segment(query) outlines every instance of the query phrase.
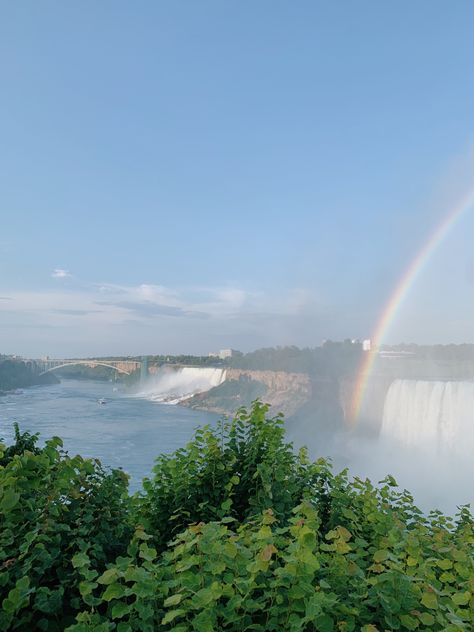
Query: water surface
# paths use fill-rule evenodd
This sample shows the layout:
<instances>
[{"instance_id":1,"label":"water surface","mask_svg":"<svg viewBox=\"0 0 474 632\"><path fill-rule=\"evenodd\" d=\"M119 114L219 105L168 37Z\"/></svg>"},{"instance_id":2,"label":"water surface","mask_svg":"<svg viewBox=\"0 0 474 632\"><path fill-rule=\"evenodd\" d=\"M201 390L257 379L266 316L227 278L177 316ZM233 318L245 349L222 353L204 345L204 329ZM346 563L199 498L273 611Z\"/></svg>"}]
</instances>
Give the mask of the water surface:
<instances>
[{"instance_id":1,"label":"water surface","mask_svg":"<svg viewBox=\"0 0 474 632\"><path fill-rule=\"evenodd\" d=\"M120 467L131 475L130 487L134 490L138 488L143 477L150 475L155 458L161 453L168 453L187 444L197 426L209 423L214 424L218 418L216 414L194 411L183 407L163 404L132 396L125 391L121 392L113 383L70 380L64 380L60 384L26 389L20 394L10 394L0 398L0 437L9 442L13 436L12 422L17 421L21 429L39 433L42 442L53 436L59 436L63 439L65 448L72 454L99 458L103 464L113 467ZM103 397L108 402L103 406L97 402Z\"/></svg>"}]
</instances>

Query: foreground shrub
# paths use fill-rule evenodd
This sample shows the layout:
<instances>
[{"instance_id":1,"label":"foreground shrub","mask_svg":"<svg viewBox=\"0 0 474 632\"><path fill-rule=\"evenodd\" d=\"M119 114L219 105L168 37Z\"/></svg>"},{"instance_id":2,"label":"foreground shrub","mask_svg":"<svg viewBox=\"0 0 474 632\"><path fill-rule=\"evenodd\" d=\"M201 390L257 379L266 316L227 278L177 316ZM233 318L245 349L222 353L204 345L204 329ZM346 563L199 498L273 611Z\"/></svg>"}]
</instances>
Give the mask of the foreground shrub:
<instances>
[{"instance_id":1,"label":"foreground shrub","mask_svg":"<svg viewBox=\"0 0 474 632\"><path fill-rule=\"evenodd\" d=\"M177 533L191 523L233 517L240 523L270 507L283 523L290 515L291 511L311 489L319 478L319 469L308 462L305 449L295 454L292 445L285 442L282 416L268 417L268 406L256 400L250 412L242 407L231 421L220 420L215 428L207 426L198 430L193 439L187 446L171 455L163 455L158 458L153 471L154 477L143 482L144 492L138 499L139 520L154 538L154 543L161 548Z\"/></svg>"},{"instance_id":2,"label":"foreground shrub","mask_svg":"<svg viewBox=\"0 0 474 632\"><path fill-rule=\"evenodd\" d=\"M56 438L37 454L28 451L15 455L0 472L0 552L1 630L138 631L200 632L229 631L382 632L388 630L429 630L451 632L474 629L474 522L468 509L462 507L454 520L438 512L422 515L408 492L399 490L391 476L375 487L368 480L350 480L346 471L334 476L327 461L308 462L304 451L296 455L284 439L281 417L267 419L267 408L257 401L249 413L242 409L232 421L198 431L193 441L184 449L158 459L152 479L144 482L144 490L130 501L125 497L126 479L120 472L105 473L98 463L64 455Z\"/></svg>"},{"instance_id":3,"label":"foreground shrub","mask_svg":"<svg viewBox=\"0 0 474 632\"><path fill-rule=\"evenodd\" d=\"M106 472L97 461L83 459L79 456L72 458L61 450L62 442L59 438L50 439L42 450L35 447L37 437L17 432L15 445L4 453L4 466L0 468L0 592L2 596L0 619L0 629L30 630L34 629L55 630L63 629L83 605L80 588L81 578L73 562L74 555L87 553L92 567L102 572L108 563L112 563L120 553L125 551L130 538L127 510L128 503L126 475L119 471ZM19 446L30 448L20 451Z\"/></svg>"}]
</instances>

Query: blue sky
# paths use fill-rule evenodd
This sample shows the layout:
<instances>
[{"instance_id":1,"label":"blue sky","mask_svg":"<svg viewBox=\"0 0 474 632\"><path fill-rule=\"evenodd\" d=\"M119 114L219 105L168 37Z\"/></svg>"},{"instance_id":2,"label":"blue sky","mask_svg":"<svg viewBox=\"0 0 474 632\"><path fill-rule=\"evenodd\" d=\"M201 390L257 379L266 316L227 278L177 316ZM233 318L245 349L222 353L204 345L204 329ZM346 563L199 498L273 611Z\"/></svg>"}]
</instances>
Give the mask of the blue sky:
<instances>
[{"instance_id":1,"label":"blue sky","mask_svg":"<svg viewBox=\"0 0 474 632\"><path fill-rule=\"evenodd\" d=\"M474 85L472 81L474 5L470 2L261 2L49 1L0 4L0 351L33 355L79 355L192 352L199 353L230 346L245 350L274 344L318 345L324 338L368 337L396 282L431 231L461 194L473 187ZM388 342L472 342L474 259L472 248L473 213L467 213L432 258L389 332Z\"/></svg>"}]
</instances>

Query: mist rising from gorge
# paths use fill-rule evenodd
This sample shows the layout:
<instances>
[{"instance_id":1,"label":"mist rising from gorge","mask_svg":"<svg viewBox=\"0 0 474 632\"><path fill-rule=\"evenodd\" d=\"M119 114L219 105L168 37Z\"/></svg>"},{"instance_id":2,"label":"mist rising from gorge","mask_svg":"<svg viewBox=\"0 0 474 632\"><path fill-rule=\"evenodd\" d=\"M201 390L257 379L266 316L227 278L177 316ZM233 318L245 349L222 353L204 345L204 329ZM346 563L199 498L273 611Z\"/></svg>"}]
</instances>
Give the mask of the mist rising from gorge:
<instances>
[{"instance_id":1,"label":"mist rising from gorge","mask_svg":"<svg viewBox=\"0 0 474 632\"><path fill-rule=\"evenodd\" d=\"M316 433L311 414L297 421L296 425L288 424L288 433L297 446L307 445L312 459L324 455L332 458L336 472L348 466L351 476L371 479L373 483L379 481L389 474L394 476L401 488L406 488L414 495L415 501L424 511L437 508L452 515L460 505L470 503L474 506L474 462L472 458L474 447L474 382L466 380L394 380L385 392L382 414L377 429L373 419L354 428L337 429L333 434L322 428Z\"/></svg>"}]
</instances>

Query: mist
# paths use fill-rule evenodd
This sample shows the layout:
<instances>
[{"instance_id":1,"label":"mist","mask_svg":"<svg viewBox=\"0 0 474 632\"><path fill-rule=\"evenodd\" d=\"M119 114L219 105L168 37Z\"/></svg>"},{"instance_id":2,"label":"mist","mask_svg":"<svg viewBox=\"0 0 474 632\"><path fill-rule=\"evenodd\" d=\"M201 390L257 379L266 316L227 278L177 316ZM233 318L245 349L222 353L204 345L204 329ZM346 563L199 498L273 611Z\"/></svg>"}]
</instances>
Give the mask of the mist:
<instances>
[{"instance_id":1,"label":"mist","mask_svg":"<svg viewBox=\"0 0 474 632\"><path fill-rule=\"evenodd\" d=\"M361 419L355 428L345 427L332 432L320 425L315 432L315 416L310 414L287 424L288 434L297 447L307 445L311 458L330 457L336 472L348 467L350 477L369 478L374 484L389 475L393 476L401 489L408 489L414 497L415 504L426 513L434 508L453 516L461 505L474 505L474 461L472 457L474 446L474 424L472 420L474 405L474 382L465 380L394 380L386 391L379 417ZM368 394L374 398L374 388ZM371 402L365 402L367 410Z\"/></svg>"}]
</instances>

